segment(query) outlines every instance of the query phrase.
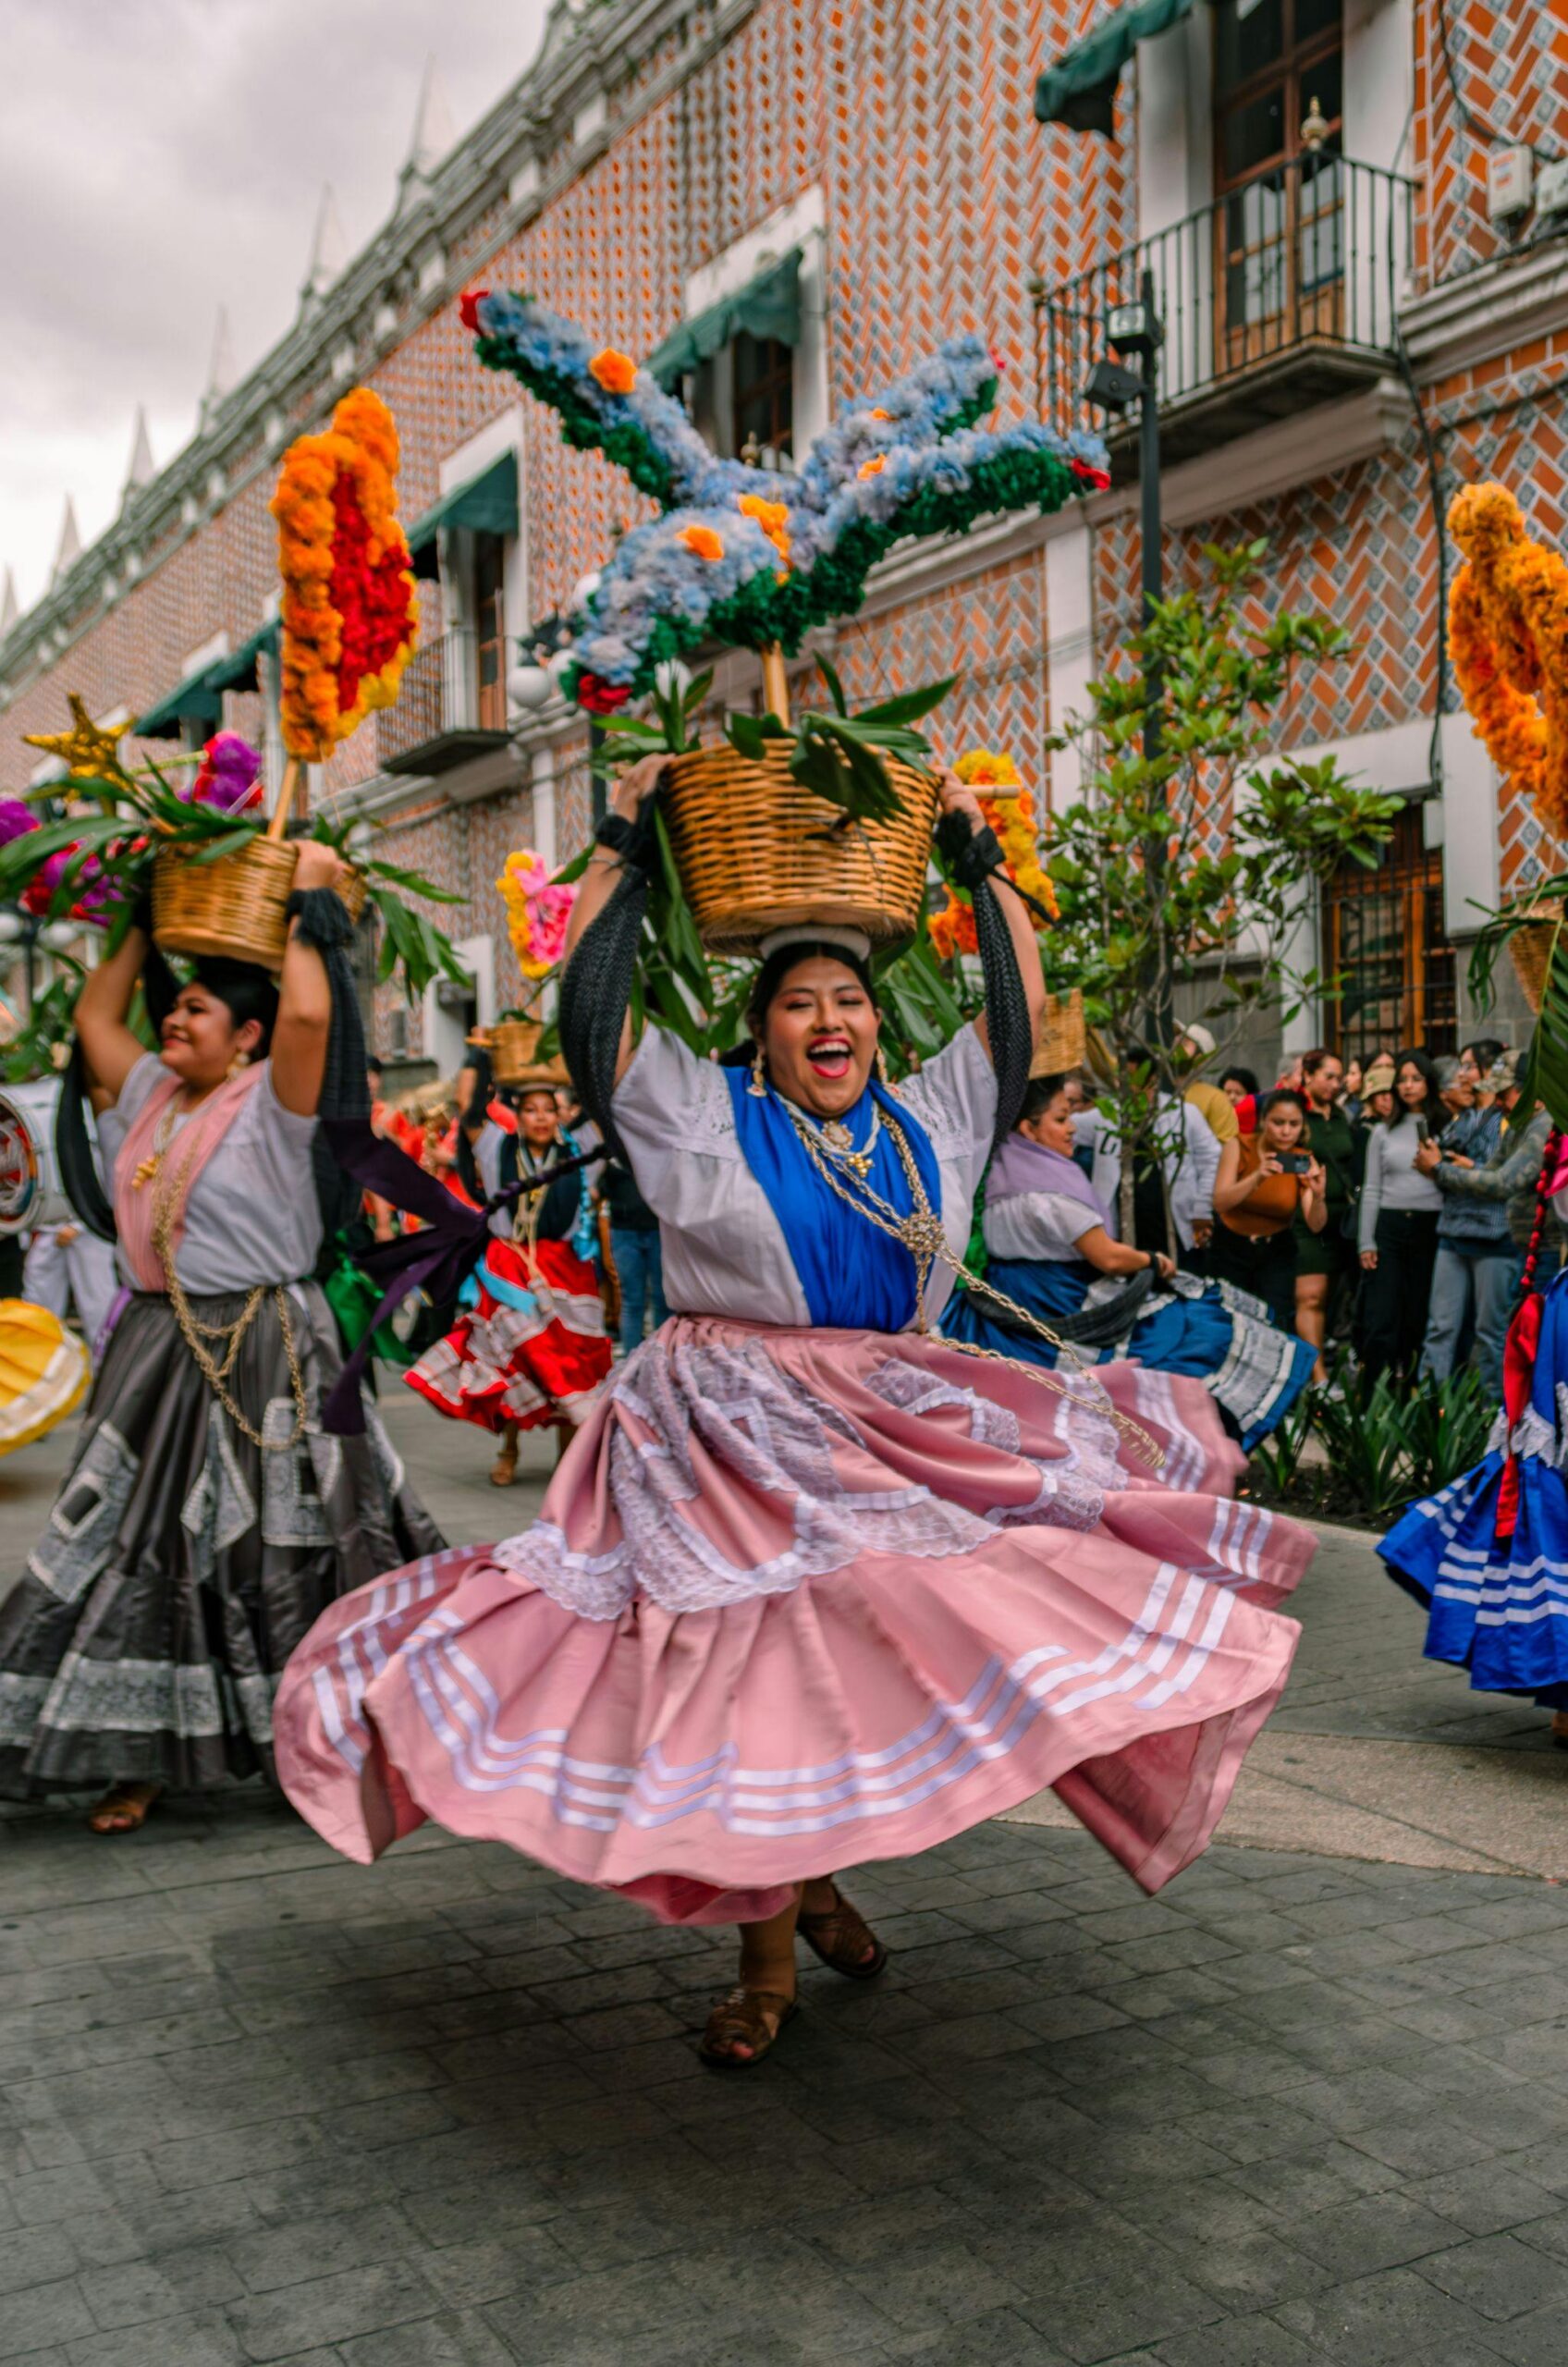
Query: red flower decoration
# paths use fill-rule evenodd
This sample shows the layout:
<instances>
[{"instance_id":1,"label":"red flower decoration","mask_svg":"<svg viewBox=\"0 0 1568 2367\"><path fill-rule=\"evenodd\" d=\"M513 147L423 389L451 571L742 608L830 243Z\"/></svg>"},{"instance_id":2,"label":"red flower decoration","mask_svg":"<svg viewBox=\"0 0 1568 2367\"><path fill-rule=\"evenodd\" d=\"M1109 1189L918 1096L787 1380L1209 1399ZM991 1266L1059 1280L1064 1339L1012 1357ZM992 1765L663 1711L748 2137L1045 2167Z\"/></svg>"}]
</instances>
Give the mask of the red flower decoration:
<instances>
[{"instance_id":1,"label":"red flower decoration","mask_svg":"<svg viewBox=\"0 0 1568 2367\"><path fill-rule=\"evenodd\" d=\"M459 300L459 316L463 325L472 333L478 333L480 326L478 316L478 307L487 298L489 291L486 288L466 290Z\"/></svg>"},{"instance_id":2,"label":"red flower decoration","mask_svg":"<svg viewBox=\"0 0 1568 2367\"><path fill-rule=\"evenodd\" d=\"M589 672L579 675L575 689L576 704L589 714L598 716L611 714L628 702L631 695L631 686L611 684Z\"/></svg>"},{"instance_id":3,"label":"red flower decoration","mask_svg":"<svg viewBox=\"0 0 1568 2367\"><path fill-rule=\"evenodd\" d=\"M1073 473L1095 489L1108 489L1111 481L1109 472L1093 466L1080 460L1074 459L1071 463Z\"/></svg>"}]
</instances>

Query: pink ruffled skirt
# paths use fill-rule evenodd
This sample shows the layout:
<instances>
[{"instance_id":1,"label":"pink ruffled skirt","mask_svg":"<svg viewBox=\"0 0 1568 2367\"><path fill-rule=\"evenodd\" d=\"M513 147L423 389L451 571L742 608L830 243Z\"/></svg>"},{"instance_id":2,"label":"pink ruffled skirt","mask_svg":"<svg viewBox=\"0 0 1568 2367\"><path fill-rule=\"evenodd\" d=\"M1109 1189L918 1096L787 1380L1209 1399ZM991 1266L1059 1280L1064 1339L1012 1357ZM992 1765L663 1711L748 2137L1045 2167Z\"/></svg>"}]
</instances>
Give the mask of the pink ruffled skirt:
<instances>
[{"instance_id":1,"label":"pink ruffled skirt","mask_svg":"<svg viewBox=\"0 0 1568 2367\"><path fill-rule=\"evenodd\" d=\"M428 1817L465 1836L503 1841L561 1873L638 1899L667 1921L754 1919L778 1910L794 1883L849 1863L915 1853L1050 1787L1149 1892L1193 1861L1214 1833L1245 1751L1282 1689L1300 1630L1276 1611L1312 1557L1310 1532L1230 1495L1242 1463L1201 1383L1116 1363L1060 1392L1036 1368L974 1359L941 1338L777 1328L676 1318L619 1370L563 1459L533 1527L502 1544L434 1554L338 1600L290 1660L275 1710L277 1768L293 1803L335 1847L364 1862ZM1113 1403L1165 1451L1152 1470L1108 1417Z\"/></svg>"}]
</instances>

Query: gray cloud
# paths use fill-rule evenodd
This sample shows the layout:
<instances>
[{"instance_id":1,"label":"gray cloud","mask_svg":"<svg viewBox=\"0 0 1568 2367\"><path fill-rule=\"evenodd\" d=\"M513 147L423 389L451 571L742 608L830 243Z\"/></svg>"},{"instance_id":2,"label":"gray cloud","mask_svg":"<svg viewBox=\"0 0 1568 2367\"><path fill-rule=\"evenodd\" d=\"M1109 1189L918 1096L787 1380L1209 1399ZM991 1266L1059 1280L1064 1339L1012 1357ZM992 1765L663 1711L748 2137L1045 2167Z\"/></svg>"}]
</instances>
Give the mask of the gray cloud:
<instances>
[{"instance_id":1,"label":"gray cloud","mask_svg":"<svg viewBox=\"0 0 1568 2367\"><path fill-rule=\"evenodd\" d=\"M9 227L0 299L0 567L12 566L24 604L45 590L67 491L89 542L112 518L125 471L136 403L147 404L154 456L161 465L190 437L208 369L217 308L227 307L239 370L251 366L291 322L323 183L331 180L351 251L386 218L408 145L425 55L437 55L459 132L483 114L533 55L545 0L6 0L0 7L0 216Z\"/></svg>"}]
</instances>

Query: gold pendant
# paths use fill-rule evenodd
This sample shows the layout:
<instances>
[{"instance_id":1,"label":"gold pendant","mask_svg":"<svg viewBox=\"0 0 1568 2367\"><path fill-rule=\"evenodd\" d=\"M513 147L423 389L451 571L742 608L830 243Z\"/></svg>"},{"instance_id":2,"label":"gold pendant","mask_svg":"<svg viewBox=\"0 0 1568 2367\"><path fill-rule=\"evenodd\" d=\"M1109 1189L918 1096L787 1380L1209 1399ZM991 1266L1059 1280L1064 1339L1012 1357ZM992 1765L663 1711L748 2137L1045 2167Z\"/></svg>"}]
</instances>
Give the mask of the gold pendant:
<instances>
[{"instance_id":1,"label":"gold pendant","mask_svg":"<svg viewBox=\"0 0 1568 2367\"><path fill-rule=\"evenodd\" d=\"M852 1135L847 1125L838 1121L830 1121L821 1127L822 1139L826 1147L837 1155L843 1156L853 1150Z\"/></svg>"},{"instance_id":2,"label":"gold pendant","mask_svg":"<svg viewBox=\"0 0 1568 2367\"><path fill-rule=\"evenodd\" d=\"M162 1163L163 1153L159 1152L143 1159L138 1165L133 1174L132 1183L134 1188L139 1190L157 1176Z\"/></svg>"}]
</instances>

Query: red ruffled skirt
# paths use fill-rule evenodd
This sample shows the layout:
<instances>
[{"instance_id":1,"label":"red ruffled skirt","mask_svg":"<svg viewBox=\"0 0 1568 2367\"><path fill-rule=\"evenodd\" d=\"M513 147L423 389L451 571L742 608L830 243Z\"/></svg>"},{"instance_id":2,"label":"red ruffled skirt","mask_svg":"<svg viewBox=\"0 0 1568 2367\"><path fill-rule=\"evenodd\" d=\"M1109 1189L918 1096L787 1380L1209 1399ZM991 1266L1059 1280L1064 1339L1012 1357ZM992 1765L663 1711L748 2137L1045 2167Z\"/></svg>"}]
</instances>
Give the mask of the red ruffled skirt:
<instances>
[{"instance_id":1,"label":"red ruffled skirt","mask_svg":"<svg viewBox=\"0 0 1568 2367\"><path fill-rule=\"evenodd\" d=\"M576 1426L585 1419L611 1367L612 1356L594 1267L560 1242L540 1241L531 1264L519 1245L493 1239L477 1272L478 1300L403 1378L443 1414L497 1432L508 1421L524 1429L565 1419Z\"/></svg>"}]
</instances>

